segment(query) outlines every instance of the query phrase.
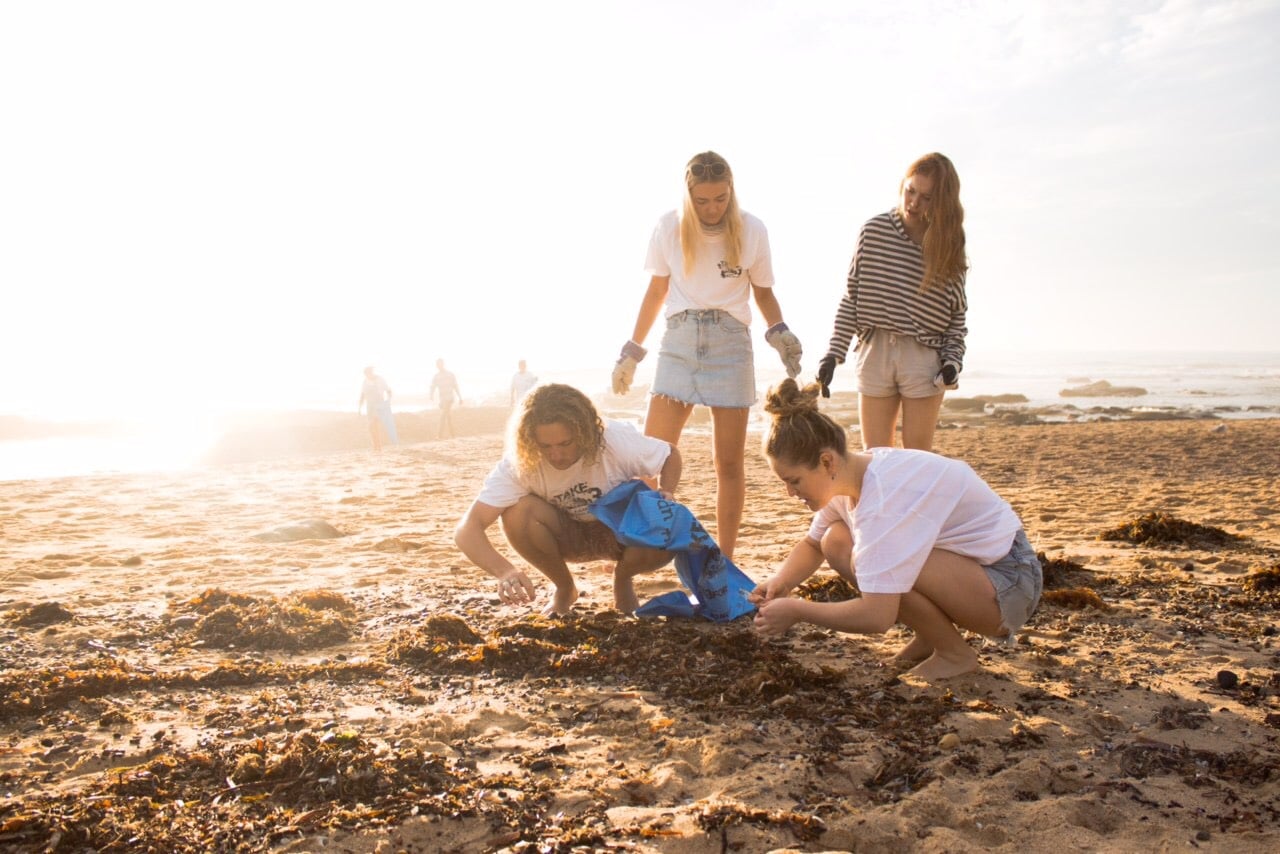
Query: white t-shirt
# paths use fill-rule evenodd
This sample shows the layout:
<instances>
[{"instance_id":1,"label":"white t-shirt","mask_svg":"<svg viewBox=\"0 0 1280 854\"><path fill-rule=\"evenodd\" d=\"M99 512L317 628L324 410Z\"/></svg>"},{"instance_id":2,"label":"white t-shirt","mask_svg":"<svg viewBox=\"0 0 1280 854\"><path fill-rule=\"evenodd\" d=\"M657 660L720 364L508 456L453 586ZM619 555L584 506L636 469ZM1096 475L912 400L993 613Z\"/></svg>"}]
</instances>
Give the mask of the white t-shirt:
<instances>
[{"instance_id":1,"label":"white t-shirt","mask_svg":"<svg viewBox=\"0 0 1280 854\"><path fill-rule=\"evenodd\" d=\"M767 231L762 221L745 211L741 213L744 229L738 267L729 268L724 261L724 235L704 235L694 268L686 278L680 240L679 214L671 210L660 219L652 234L644 268L652 276L671 277L663 316L669 317L689 309L723 309L745 325L751 322L749 302L750 286L773 287L774 279Z\"/></svg>"},{"instance_id":2,"label":"white t-shirt","mask_svg":"<svg viewBox=\"0 0 1280 854\"><path fill-rule=\"evenodd\" d=\"M614 487L627 480L658 475L672 450L667 442L644 435L627 423L604 419L604 446L599 460L588 468L581 459L567 470L558 470L543 461L530 477L522 479L511 457L505 456L488 475L476 500L489 506L504 509L513 505L526 495L533 494L560 508L579 521L592 521L588 506Z\"/></svg>"},{"instance_id":3,"label":"white t-shirt","mask_svg":"<svg viewBox=\"0 0 1280 854\"><path fill-rule=\"evenodd\" d=\"M817 543L834 521L843 520L854 536L853 559L859 590L874 593L905 593L912 589L932 548L938 548L968 557L986 566L1006 556L1022 523L1014 511L966 463L924 451L893 448L875 448L863 480L861 496L855 507L850 496L838 496L813 517L808 536Z\"/></svg>"}]
</instances>

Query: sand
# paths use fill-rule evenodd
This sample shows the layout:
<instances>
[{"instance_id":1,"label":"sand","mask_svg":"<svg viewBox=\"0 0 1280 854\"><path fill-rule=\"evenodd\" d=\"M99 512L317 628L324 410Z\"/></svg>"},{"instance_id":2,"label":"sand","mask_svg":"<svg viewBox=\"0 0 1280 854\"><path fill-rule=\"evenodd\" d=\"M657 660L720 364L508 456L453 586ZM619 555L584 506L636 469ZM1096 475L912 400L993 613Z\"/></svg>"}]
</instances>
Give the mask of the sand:
<instances>
[{"instance_id":1,"label":"sand","mask_svg":"<svg viewBox=\"0 0 1280 854\"><path fill-rule=\"evenodd\" d=\"M551 622L498 602L494 583L455 552L450 533L502 448L497 434L415 442L381 453L353 450L230 464L190 472L0 483L0 782L0 847L7 850L566 851L993 851L1276 850L1280 845L1280 672L1276 634L1280 593L1263 583L1280 558L1280 420L1013 425L991 424L939 431L937 451L964 458L1015 506L1068 596L1044 604L1013 646L980 642L981 671L931 686L900 679L883 662L906 636L858 637L799 627L779 641L761 642L748 623L640 622L612 616L607 565L581 567L583 596L571 618ZM753 578L764 578L806 530L807 512L779 488L751 441L748 506L736 562ZM1101 541L1100 533L1154 512L1242 537L1222 544ZM713 531L713 482L706 435L686 436L683 499ZM675 587L669 569L640 581L641 599Z\"/></svg>"}]
</instances>

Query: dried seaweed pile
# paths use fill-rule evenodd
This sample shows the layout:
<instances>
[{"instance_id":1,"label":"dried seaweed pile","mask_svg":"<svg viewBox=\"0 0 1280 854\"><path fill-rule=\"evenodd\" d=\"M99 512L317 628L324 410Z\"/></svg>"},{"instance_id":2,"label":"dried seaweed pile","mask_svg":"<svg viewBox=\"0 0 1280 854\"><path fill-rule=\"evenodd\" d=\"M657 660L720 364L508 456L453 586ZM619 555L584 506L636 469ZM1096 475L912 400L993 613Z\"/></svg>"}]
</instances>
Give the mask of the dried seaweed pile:
<instances>
[{"instance_id":1,"label":"dried seaweed pile","mask_svg":"<svg viewBox=\"0 0 1280 854\"><path fill-rule=\"evenodd\" d=\"M88 790L77 794L33 796L0 804L0 846L41 850L132 850L178 852L220 850L261 851L291 836L326 828L371 828L391 826L413 816L482 816L495 828L520 828L524 837L547 841L553 851L564 832L546 825L542 818L551 783L543 777L484 776L467 766L412 748L402 749L370 741L353 732L310 730L232 745L202 745L200 749L160 754L143 765L116 770ZM495 790L520 792L520 798L485 796Z\"/></svg>"},{"instance_id":2,"label":"dried seaweed pile","mask_svg":"<svg viewBox=\"0 0 1280 854\"><path fill-rule=\"evenodd\" d=\"M814 576L797 587L794 593L796 597L818 602L844 601L858 597L860 593L856 586L850 583L841 576L833 574Z\"/></svg>"},{"instance_id":3,"label":"dried seaweed pile","mask_svg":"<svg viewBox=\"0 0 1280 854\"><path fill-rule=\"evenodd\" d=\"M1098 535L1098 540L1111 541L1124 541L1139 545L1158 546L1220 547L1239 543L1242 538L1216 527L1189 522L1158 512L1151 512L1114 528L1106 530Z\"/></svg>"},{"instance_id":4,"label":"dried seaweed pile","mask_svg":"<svg viewBox=\"0 0 1280 854\"><path fill-rule=\"evenodd\" d=\"M385 673L386 665L377 663L332 663L312 665L225 662L211 669L162 672L141 668L119 658L105 655L61 666L0 672L0 722L40 714L66 707L71 703L110 695L123 695L147 692L268 685L289 685L316 679L345 682L375 678Z\"/></svg>"},{"instance_id":5,"label":"dried seaweed pile","mask_svg":"<svg viewBox=\"0 0 1280 854\"><path fill-rule=\"evenodd\" d=\"M843 696L841 673L826 668L805 668L780 647L763 640L746 625L711 627L687 621L634 621L609 612L558 621L535 619L500 626L483 638L473 631L474 641L453 627L446 638L440 623L430 621L420 629L403 633L392 642L391 659L436 673L486 673L513 678L546 677L635 687L652 692L695 713L754 712L786 695L794 701L777 707L782 715L786 708L851 703L853 697Z\"/></svg>"},{"instance_id":6,"label":"dried seaweed pile","mask_svg":"<svg viewBox=\"0 0 1280 854\"><path fill-rule=\"evenodd\" d=\"M12 625L29 628L42 627L65 622L71 622L74 618L74 614L59 603L55 602L43 602L17 610L7 616L7 621Z\"/></svg>"},{"instance_id":7,"label":"dried seaweed pile","mask_svg":"<svg viewBox=\"0 0 1280 854\"><path fill-rule=\"evenodd\" d=\"M196 641L213 648L301 651L341 643L351 638L354 626L349 615L355 610L350 602L339 594L322 591L308 592L285 599L253 597L210 588L191 600L170 621L170 627L189 629L179 643Z\"/></svg>"},{"instance_id":8,"label":"dried seaweed pile","mask_svg":"<svg viewBox=\"0 0 1280 854\"><path fill-rule=\"evenodd\" d=\"M953 708L947 699L925 695L906 700L874 684L848 687L841 672L826 667L808 668L793 658L786 645L762 640L745 622L716 626L688 621L634 621L609 612L556 621L537 618L501 626L482 637L458 618L434 618L416 630L402 632L392 643L389 659L432 673L489 674L505 678L630 688L650 693L687 717L722 723L785 719L804 728L797 750L819 766L838 753L847 740L849 726L877 733L885 752L893 757L867 786L886 802L906 796L930 779L921 764L934 742L934 727Z\"/></svg>"}]
</instances>

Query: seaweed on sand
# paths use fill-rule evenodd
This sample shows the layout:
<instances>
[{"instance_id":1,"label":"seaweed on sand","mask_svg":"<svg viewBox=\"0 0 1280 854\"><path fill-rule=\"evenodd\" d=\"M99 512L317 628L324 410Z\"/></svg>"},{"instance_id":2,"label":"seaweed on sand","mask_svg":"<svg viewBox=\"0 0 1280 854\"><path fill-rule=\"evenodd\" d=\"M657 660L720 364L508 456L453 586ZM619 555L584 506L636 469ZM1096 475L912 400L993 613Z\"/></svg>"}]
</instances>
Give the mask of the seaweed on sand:
<instances>
[{"instance_id":1,"label":"seaweed on sand","mask_svg":"<svg viewBox=\"0 0 1280 854\"><path fill-rule=\"evenodd\" d=\"M1104 531L1098 535L1098 540L1115 541L1124 541L1139 545L1180 545L1198 547L1217 547L1235 544L1244 538L1215 527L1190 522L1158 512L1151 512L1121 525Z\"/></svg>"}]
</instances>

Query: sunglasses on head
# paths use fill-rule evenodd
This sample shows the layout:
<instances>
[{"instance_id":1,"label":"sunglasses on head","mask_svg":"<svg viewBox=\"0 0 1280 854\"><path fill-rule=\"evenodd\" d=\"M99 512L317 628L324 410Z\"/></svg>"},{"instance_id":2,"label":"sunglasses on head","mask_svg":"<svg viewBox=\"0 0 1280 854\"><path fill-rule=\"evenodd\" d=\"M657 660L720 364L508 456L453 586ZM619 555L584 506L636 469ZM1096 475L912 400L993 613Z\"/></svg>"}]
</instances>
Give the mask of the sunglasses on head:
<instances>
[{"instance_id":1,"label":"sunglasses on head","mask_svg":"<svg viewBox=\"0 0 1280 854\"><path fill-rule=\"evenodd\" d=\"M690 174L697 178L710 177L720 178L724 176L727 171L727 166L723 163L718 162L714 163L694 163L689 166L689 170Z\"/></svg>"}]
</instances>

